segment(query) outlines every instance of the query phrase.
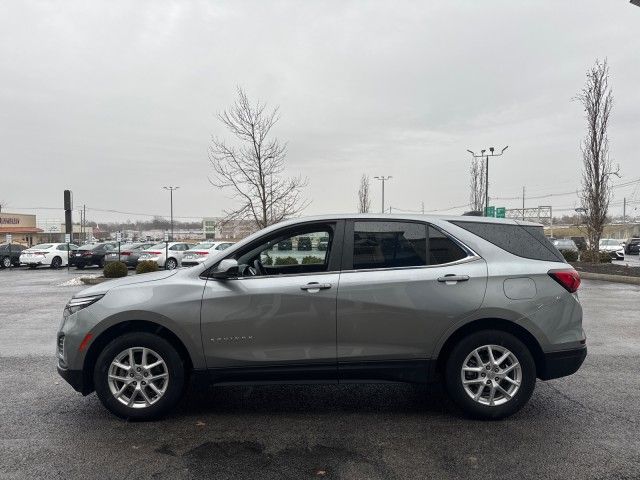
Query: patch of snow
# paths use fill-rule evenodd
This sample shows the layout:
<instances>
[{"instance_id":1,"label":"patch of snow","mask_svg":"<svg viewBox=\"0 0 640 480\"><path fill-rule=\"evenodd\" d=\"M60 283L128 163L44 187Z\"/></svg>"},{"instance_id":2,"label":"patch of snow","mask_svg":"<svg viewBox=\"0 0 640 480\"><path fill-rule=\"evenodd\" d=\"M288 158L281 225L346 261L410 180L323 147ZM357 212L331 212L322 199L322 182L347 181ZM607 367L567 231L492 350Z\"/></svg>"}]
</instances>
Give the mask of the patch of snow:
<instances>
[{"instance_id":1,"label":"patch of snow","mask_svg":"<svg viewBox=\"0 0 640 480\"><path fill-rule=\"evenodd\" d=\"M61 287L76 286L82 286L86 285L82 282L82 278L88 278L86 277L94 278L98 276L96 275L92 276L78 277L75 277L64 282L56 285L57 286Z\"/></svg>"}]
</instances>

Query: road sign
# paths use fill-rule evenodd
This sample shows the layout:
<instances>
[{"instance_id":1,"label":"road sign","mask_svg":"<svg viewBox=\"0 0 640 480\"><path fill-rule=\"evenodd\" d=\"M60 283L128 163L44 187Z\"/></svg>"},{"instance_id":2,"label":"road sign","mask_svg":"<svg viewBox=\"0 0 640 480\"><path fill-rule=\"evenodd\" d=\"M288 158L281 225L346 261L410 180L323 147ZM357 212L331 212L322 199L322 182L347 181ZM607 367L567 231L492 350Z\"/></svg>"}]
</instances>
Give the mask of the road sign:
<instances>
[{"instance_id":1,"label":"road sign","mask_svg":"<svg viewBox=\"0 0 640 480\"><path fill-rule=\"evenodd\" d=\"M495 217L495 208L494 206L490 206L485 208L485 217Z\"/></svg>"},{"instance_id":2,"label":"road sign","mask_svg":"<svg viewBox=\"0 0 640 480\"><path fill-rule=\"evenodd\" d=\"M495 210L495 214L496 218L505 218L506 216L506 208L504 207L497 207Z\"/></svg>"},{"instance_id":3,"label":"road sign","mask_svg":"<svg viewBox=\"0 0 640 480\"><path fill-rule=\"evenodd\" d=\"M117 232L116 235L116 240L117 242L121 242L122 240L122 234L121 232Z\"/></svg>"},{"instance_id":4,"label":"road sign","mask_svg":"<svg viewBox=\"0 0 640 480\"><path fill-rule=\"evenodd\" d=\"M6 234L6 243L11 244L12 242L12 234Z\"/></svg>"},{"instance_id":5,"label":"road sign","mask_svg":"<svg viewBox=\"0 0 640 480\"><path fill-rule=\"evenodd\" d=\"M71 241L71 234L67 234L69 233L65 234L65 243L70 243Z\"/></svg>"}]
</instances>

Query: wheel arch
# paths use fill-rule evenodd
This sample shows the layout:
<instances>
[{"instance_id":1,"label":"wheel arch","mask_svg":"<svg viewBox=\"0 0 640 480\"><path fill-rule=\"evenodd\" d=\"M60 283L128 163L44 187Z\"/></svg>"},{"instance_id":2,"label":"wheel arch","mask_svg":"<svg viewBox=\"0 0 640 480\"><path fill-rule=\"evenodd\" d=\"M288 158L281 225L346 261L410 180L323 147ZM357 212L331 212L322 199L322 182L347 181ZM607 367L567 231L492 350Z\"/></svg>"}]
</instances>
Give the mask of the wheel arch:
<instances>
[{"instance_id":1,"label":"wheel arch","mask_svg":"<svg viewBox=\"0 0 640 480\"><path fill-rule=\"evenodd\" d=\"M157 323L147 320L127 320L111 326L101 333L91 344L84 359L82 371L83 380L82 385L84 396L90 393L94 390L93 379L93 371L98 357L100 353L109 342L121 335L133 332L145 332L155 334L166 340L174 346L185 364L187 377L193 369L193 362L188 350L182 341L176 334L166 327Z\"/></svg>"},{"instance_id":2,"label":"wheel arch","mask_svg":"<svg viewBox=\"0 0 640 480\"><path fill-rule=\"evenodd\" d=\"M454 346L463 338L470 334L484 330L499 330L509 333L513 335L525 344L533 356L537 372L543 371L544 365L544 353L538 341L532 333L522 326L512 321L501 318L483 318L468 323L461 326L450 335L437 353L434 364L435 370L433 373L435 378L439 378L444 370L445 362Z\"/></svg>"}]
</instances>

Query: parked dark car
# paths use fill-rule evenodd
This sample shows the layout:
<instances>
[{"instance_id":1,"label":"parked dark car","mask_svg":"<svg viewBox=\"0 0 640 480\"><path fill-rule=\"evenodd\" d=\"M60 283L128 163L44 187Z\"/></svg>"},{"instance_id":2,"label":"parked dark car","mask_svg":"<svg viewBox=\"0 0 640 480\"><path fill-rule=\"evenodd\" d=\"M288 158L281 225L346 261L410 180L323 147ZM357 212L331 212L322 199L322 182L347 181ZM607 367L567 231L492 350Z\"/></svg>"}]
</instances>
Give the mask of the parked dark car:
<instances>
[{"instance_id":1,"label":"parked dark car","mask_svg":"<svg viewBox=\"0 0 640 480\"><path fill-rule=\"evenodd\" d=\"M318 241L317 247L318 251L326 251L328 248L329 237L321 237Z\"/></svg>"},{"instance_id":2,"label":"parked dark car","mask_svg":"<svg viewBox=\"0 0 640 480\"><path fill-rule=\"evenodd\" d=\"M120 244L120 255L118 255L118 248L116 244L113 251L108 252L105 256L105 263L113 262L118 260L124 263L129 267L135 268L137 266L140 253L155 244L152 242L135 242L131 243Z\"/></svg>"},{"instance_id":3,"label":"parked dark car","mask_svg":"<svg viewBox=\"0 0 640 480\"><path fill-rule=\"evenodd\" d=\"M279 251L290 250L292 250L292 244L291 240L284 240L280 242L277 245Z\"/></svg>"},{"instance_id":4,"label":"parked dark car","mask_svg":"<svg viewBox=\"0 0 640 480\"><path fill-rule=\"evenodd\" d=\"M115 248L117 248L117 244L111 243L100 243L98 244L91 244L82 246L76 251L72 252L71 265L75 265L76 269L83 269L87 266L96 265L101 268L104 267L105 261L105 255Z\"/></svg>"},{"instance_id":5,"label":"parked dark car","mask_svg":"<svg viewBox=\"0 0 640 480\"><path fill-rule=\"evenodd\" d=\"M625 243L625 253L628 254L640 254L640 238L629 238Z\"/></svg>"},{"instance_id":6,"label":"parked dark car","mask_svg":"<svg viewBox=\"0 0 640 480\"><path fill-rule=\"evenodd\" d=\"M587 243L585 237L581 236L574 236L570 239L573 240L577 247L579 251L585 251L587 248Z\"/></svg>"},{"instance_id":7,"label":"parked dark car","mask_svg":"<svg viewBox=\"0 0 640 480\"><path fill-rule=\"evenodd\" d=\"M297 247L298 251L308 251L312 250L312 245L311 238L307 236L301 236L299 237L298 238Z\"/></svg>"},{"instance_id":8,"label":"parked dark car","mask_svg":"<svg viewBox=\"0 0 640 480\"><path fill-rule=\"evenodd\" d=\"M27 247L21 246L23 245L12 243L10 246L8 243L0 244L0 268L8 268L12 265L16 267L20 267L20 260L19 262L20 253Z\"/></svg>"}]
</instances>

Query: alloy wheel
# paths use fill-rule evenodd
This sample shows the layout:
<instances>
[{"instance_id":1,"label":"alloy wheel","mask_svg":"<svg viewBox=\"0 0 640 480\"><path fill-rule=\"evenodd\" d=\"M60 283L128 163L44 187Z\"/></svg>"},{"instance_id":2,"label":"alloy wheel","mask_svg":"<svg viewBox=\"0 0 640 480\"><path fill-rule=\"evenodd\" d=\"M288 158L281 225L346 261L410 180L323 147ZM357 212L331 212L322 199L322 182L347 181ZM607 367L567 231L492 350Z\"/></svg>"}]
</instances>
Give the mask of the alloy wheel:
<instances>
[{"instance_id":1,"label":"alloy wheel","mask_svg":"<svg viewBox=\"0 0 640 480\"><path fill-rule=\"evenodd\" d=\"M2 260L2 264L4 268L9 268L11 265L11 259L8 257L4 257Z\"/></svg>"},{"instance_id":2,"label":"alloy wheel","mask_svg":"<svg viewBox=\"0 0 640 480\"><path fill-rule=\"evenodd\" d=\"M156 403L165 393L169 383L169 375L166 363L158 353L146 347L133 347L122 351L111 362L108 372L108 382L111 393L119 402L131 408L146 408Z\"/></svg>"},{"instance_id":3,"label":"alloy wheel","mask_svg":"<svg viewBox=\"0 0 640 480\"><path fill-rule=\"evenodd\" d=\"M461 379L464 390L474 401L483 405L494 406L503 405L513 398L520 388L522 381L522 369L518 360L512 352L503 346L495 345L485 345L475 349L467 356L462 365L461 372Z\"/></svg>"}]
</instances>

